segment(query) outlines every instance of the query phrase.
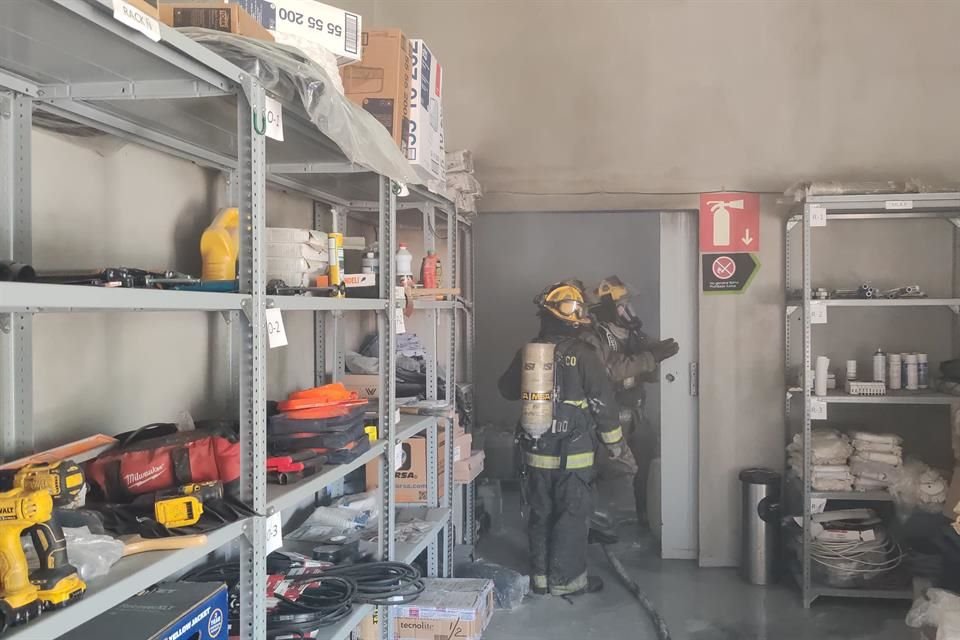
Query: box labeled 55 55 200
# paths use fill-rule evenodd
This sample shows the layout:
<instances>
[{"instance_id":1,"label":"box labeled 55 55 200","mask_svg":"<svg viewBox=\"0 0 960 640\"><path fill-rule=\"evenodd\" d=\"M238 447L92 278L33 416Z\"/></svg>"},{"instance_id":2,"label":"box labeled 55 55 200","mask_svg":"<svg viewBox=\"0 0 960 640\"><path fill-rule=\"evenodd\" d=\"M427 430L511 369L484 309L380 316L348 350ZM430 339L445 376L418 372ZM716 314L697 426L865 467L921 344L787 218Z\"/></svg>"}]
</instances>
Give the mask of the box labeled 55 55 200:
<instances>
[{"instance_id":1,"label":"box labeled 55 55 200","mask_svg":"<svg viewBox=\"0 0 960 640\"><path fill-rule=\"evenodd\" d=\"M348 64L359 60L361 55L360 38L362 27L360 15L312 0L232 0L233 3L238 4L268 30L300 37L324 47L336 56L339 64Z\"/></svg>"}]
</instances>

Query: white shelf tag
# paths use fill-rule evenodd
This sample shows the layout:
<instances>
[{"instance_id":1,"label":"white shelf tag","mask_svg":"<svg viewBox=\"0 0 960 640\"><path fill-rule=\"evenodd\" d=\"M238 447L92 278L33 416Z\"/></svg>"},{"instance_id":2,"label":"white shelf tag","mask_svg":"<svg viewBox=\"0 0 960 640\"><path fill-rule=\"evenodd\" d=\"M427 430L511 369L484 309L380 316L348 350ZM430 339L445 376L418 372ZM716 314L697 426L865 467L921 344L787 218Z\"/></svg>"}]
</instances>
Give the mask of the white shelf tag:
<instances>
[{"instance_id":1,"label":"white shelf tag","mask_svg":"<svg viewBox=\"0 0 960 640\"><path fill-rule=\"evenodd\" d=\"M394 466L395 470L403 468L404 461L404 457L403 448L402 444L396 444L394 448Z\"/></svg>"},{"instance_id":2,"label":"white shelf tag","mask_svg":"<svg viewBox=\"0 0 960 640\"><path fill-rule=\"evenodd\" d=\"M910 210L914 208L914 204L913 201L907 200L890 200L885 202L885 210Z\"/></svg>"},{"instance_id":3,"label":"white shelf tag","mask_svg":"<svg viewBox=\"0 0 960 640\"><path fill-rule=\"evenodd\" d=\"M824 512L827 503L827 499L823 498L811 498L811 514L819 514Z\"/></svg>"},{"instance_id":4,"label":"white shelf tag","mask_svg":"<svg viewBox=\"0 0 960 640\"><path fill-rule=\"evenodd\" d=\"M282 104L277 100L267 95L265 98L265 112L266 126L265 135L270 138L279 141L284 141L283 126Z\"/></svg>"},{"instance_id":5,"label":"white shelf tag","mask_svg":"<svg viewBox=\"0 0 960 640\"><path fill-rule=\"evenodd\" d=\"M810 420L827 420L827 402L813 398L810 401Z\"/></svg>"},{"instance_id":6,"label":"white shelf tag","mask_svg":"<svg viewBox=\"0 0 960 640\"><path fill-rule=\"evenodd\" d=\"M266 519L266 534L265 538L266 546L266 555L281 547L283 543L282 526L282 513L278 511Z\"/></svg>"},{"instance_id":7,"label":"white shelf tag","mask_svg":"<svg viewBox=\"0 0 960 640\"><path fill-rule=\"evenodd\" d=\"M810 225L812 227L822 227L827 226L827 213L826 208L821 205L809 205Z\"/></svg>"},{"instance_id":8,"label":"white shelf tag","mask_svg":"<svg viewBox=\"0 0 960 640\"><path fill-rule=\"evenodd\" d=\"M270 349L286 346L288 343L282 316L282 311L279 309L266 309L266 318L268 345Z\"/></svg>"},{"instance_id":9,"label":"white shelf tag","mask_svg":"<svg viewBox=\"0 0 960 640\"><path fill-rule=\"evenodd\" d=\"M811 324L826 324L828 320L827 306L822 302L812 301L810 314Z\"/></svg>"},{"instance_id":10,"label":"white shelf tag","mask_svg":"<svg viewBox=\"0 0 960 640\"><path fill-rule=\"evenodd\" d=\"M399 307L395 309L395 318L396 332L398 335L406 332L405 326L404 309Z\"/></svg>"},{"instance_id":11,"label":"white shelf tag","mask_svg":"<svg viewBox=\"0 0 960 640\"><path fill-rule=\"evenodd\" d=\"M161 40L161 34L159 21L142 10L122 0L113 0L113 15L115 19L140 32L153 41L158 42Z\"/></svg>"}]
</instances>

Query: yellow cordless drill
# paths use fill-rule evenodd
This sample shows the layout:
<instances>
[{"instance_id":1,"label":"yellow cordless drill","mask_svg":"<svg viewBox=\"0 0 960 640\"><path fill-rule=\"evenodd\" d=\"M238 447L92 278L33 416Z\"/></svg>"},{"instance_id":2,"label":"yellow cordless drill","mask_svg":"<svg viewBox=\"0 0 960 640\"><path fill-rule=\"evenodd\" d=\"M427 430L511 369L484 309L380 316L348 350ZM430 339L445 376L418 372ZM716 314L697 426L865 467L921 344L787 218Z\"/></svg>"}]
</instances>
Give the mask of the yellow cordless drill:
<instances>
[{"instance_id":1,"label":"yellow cordless drill","mask_svg":"<svg viewBox=\"0 0 960 640\"><path fill-rule=\"evenodd\" d=\"M14 491L21 490L22 494L43 493L50 499L51 507L42 519L28 529L39 560L40 568L30 574L30 580L37 588L37 595L44 609L60 607L83 595L87 586L69 562L64 533L53 507L74 506L81 496L85 481L82 470L72 460L59 462L31 464L25 466L6 478L5 482L12 485Z\"/></svg>"},{"instance_id":2,"label":"yellow cordless drill","mask_svg":"<svg viewBox=\"0 0 960 640\"><path fill-rule=\"evenodd\" d=\"M38 615L42 609L38 586L31 583L27 561L20 540L23 531L49 519L52 514L53 505L50 494L44 491L26 492L18 488L0 493L0 597L5 603L4 611L9 618L6 622L11 625L23 623Z\"/></svg>"},{"instance_id":3,"label":"yellow cordless drill","mask_svg":"<svg viewBox=\"0 0 960 640\"><path fill-rule=\"evenodd\" d=\"M211 500L222 500L224 496L223 484L219 481L209 481L184 485L168 492L164 492L157 496L154 506L154 516L157 522L169 528L187 527L198 523L204 511L204 502Z\"/></svg>"}]
</instances>

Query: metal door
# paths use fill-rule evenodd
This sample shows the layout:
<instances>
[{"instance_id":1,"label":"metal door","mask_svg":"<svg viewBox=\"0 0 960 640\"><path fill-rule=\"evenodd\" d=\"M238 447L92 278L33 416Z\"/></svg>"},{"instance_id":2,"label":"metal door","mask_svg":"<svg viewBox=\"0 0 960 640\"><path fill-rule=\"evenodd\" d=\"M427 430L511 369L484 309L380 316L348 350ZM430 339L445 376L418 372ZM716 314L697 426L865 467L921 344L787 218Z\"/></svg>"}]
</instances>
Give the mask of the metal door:
<instances>
[{"instance_id":1,"label":"metal door","mask_svg":"<svg viewBox=\"0 0 960 640\"><path fill-rule=\"evenodd\" d=\"M698 555L698 468L699 464L698 445L698 283L697 262L698 220L696 211L674 211L660 213L660 334L663 338L674 337L680 345L679 353L662 364L660 370L661 475L660 480L661 557L671 559L696 559Z\"/></svg>"}]
</instances>

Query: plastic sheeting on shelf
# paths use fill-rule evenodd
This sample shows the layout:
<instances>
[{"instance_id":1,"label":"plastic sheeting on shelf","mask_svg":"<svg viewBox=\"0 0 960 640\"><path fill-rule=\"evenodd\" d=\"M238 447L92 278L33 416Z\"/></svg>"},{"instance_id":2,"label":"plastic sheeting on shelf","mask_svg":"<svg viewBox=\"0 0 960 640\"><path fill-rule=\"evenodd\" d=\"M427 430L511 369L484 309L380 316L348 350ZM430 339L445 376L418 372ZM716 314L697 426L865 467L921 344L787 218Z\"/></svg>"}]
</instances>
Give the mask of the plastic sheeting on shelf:
<instances>
[{"instance_id":1,"label":"plastic sheeting on shelf","mask_svg":"<svg viewBox=\"0 0 960 640\"><path fill-rule=\"evenodd\" d=\"M399 148L382 125L375 118L334 89L334 84L327 72L296 47L262 41L224 32L190 27L178 30L257 78L269 92L286 102L294 102L298 97L313 124L336 144L350 162L360 165L400 183L422 184Z\"/></svg>"}]
</instances>

